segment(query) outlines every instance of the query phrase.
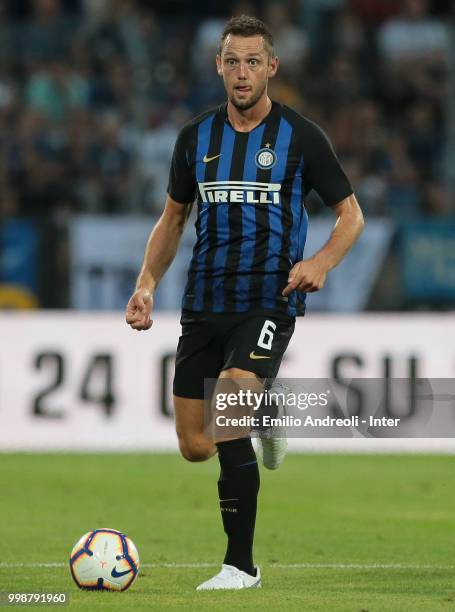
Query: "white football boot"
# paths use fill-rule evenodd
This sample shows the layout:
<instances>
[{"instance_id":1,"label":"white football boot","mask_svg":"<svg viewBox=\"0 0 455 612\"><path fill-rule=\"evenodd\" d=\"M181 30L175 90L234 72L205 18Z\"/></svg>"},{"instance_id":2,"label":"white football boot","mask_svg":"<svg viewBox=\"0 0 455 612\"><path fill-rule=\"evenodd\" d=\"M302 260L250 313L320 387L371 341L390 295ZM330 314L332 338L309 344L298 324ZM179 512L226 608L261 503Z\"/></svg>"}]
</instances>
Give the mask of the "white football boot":
<instances>
[{"instance_id":1,"label":"white football boot","mask_svg":"<svg viewBox=\"0 0 455 612\"><path fill-rule=\"evenodd\" d=\"M287 450L286 426L282 425L274 425L266 429L260 427L257 431L257 444L256 451L259 458L267 469L274 470L278 468L284 460ZM289 388L279 382L274 382L272 386L267 392L281 394L285 396L289 393ZM277 409L276 418L284 420L286 414L284 402L278 401L275 405Z\"/></svg>"},{"instance_id":2,"label":"white football boot","mask_svg":"<svg viewBox=\"0 0 455 612\"><path fill-rule=\"evenodd\" d=\"M252 576L231 565L223 564L220 572L210 579L200 584L196 589L197 591L208 590L232 589L261 588L261 578L260 569L256 567L256 576Z\"/></svg>"}]
</instances>

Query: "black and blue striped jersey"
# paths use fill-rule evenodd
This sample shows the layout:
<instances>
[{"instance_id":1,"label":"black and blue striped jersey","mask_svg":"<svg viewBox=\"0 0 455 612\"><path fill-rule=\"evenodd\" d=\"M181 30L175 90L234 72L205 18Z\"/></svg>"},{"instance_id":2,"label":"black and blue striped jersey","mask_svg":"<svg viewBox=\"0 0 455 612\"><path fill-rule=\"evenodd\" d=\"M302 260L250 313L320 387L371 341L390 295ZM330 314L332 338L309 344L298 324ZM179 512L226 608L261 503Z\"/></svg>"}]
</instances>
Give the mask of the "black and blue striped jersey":
<instances>
[{"instance_id":1,"label":"black and blue striped jersey","mask_svg":"<svg viewBox=\"0 0 455 612\"><path fill-rule=\"evenodd\" d=\"M293 292L287 299L280 294L287 284L289 269L303 257L308 221L303 199L314 188L329 207L352 195L352 189L327 137L317 125L286 106L273 102L270 112L259 125L249 132L237 132L229 123L226 104L204 113L183 127L176 142L170 173L168 192L173 200L185 204L197 200L196 239L182 303L183 308L195 311L228 312L243 312L259 308L284 311L292 316L303 313L305 294Z\"/></svg>"}]
</instances>

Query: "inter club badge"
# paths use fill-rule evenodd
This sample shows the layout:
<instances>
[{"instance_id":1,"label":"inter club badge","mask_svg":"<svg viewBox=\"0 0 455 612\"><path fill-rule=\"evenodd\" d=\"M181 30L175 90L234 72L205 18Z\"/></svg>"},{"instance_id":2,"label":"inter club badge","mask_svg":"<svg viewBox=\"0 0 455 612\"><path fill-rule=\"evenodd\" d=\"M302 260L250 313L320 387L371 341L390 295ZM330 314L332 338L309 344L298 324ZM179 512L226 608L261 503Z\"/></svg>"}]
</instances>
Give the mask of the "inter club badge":
<instances>
[{"instance_id":1,"label":"inter club badge","mask_svg":"<svg viewBox=\"0 0 455 612\"><path fill-rule=\"evenodd\" d=\"M275 152L266 146L266 148L263 148L258 151L255 156L255 162L257 167L261 169L267 170L271 168L275 165L277 161L277 157Z\"/></svg>"}]
</instances>

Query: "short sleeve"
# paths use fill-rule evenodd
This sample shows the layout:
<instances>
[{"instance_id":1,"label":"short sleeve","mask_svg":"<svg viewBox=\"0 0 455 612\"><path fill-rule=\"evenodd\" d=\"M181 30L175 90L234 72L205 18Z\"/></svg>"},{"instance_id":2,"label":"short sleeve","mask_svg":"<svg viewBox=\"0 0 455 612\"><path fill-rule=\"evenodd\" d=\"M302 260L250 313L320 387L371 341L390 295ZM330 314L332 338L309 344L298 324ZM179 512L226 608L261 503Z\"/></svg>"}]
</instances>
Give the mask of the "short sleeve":
<instances>
[{"instance_id":1,"label":"short sleeve","mask_svg":"<svg viewBox=\"0 0 455 612\"><path fill-rule=\"evenodd\" d=\"M327 206L333 206L348 197L353 193L352 187L336 155L329 139L322 129L312 122L309 122L305 128L304 141L305 145L304 149L304 169L303 173L307 190L314 189L320 196Z\"/></svg>"},{"instance_id":2,"label":"short sleeve","mask_svg":"<svg viewBox=\"0 0 455 612\"><path fill-rule=\"evenodd\" d=\"M191 159L190 152L190 132L187 126L180 131L175 145L170 169L168 187L167 191L170 197L177 202L184 204L192 203L195 199L196 183L189 161Z\"/></svg>"}]
</instances>

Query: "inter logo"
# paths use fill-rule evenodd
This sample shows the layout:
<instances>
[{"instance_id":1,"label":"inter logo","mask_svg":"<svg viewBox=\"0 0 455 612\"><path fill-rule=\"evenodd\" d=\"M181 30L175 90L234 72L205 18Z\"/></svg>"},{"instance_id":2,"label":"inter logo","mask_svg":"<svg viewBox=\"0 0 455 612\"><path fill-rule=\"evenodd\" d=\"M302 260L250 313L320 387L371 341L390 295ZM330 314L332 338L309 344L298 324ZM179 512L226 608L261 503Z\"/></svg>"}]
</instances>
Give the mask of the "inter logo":
<instances>
[{"instance_id":1,"label":"inter logo","mask_svg":"<svg viewBox=\"0 0 455 612\"><path fill-rule=\"evenodd\" d=\"M255 159L256 166L262 169L269 169L273 167L277 162L277 158L276 154L272 149L268 148L263 148L256 152Z\"/></svg>"}]
</instances>

